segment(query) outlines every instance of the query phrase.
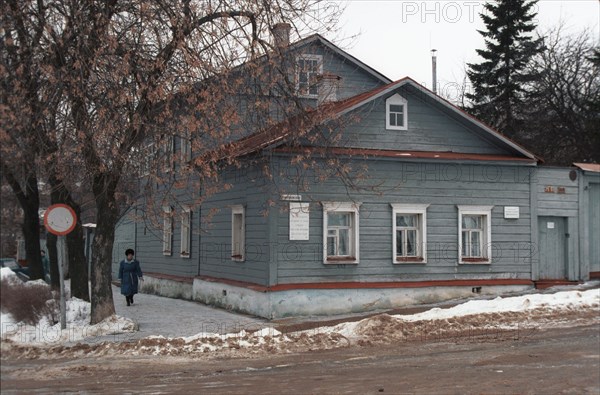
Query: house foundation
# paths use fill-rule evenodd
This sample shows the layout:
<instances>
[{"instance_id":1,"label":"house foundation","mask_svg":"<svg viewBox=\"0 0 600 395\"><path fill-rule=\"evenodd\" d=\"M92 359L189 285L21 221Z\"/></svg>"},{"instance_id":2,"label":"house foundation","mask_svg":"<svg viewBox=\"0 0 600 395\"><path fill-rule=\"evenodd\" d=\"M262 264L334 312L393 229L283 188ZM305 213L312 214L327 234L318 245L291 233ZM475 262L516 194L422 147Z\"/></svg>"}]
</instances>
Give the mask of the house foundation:
<instances>
[{"instance_id":1,"label":"house foundation","mask_svg":"<svg viewBox=\"0 0 600 395\"><path fill-rule=\"evenodd\" d=\"M289 284L271 287L263 287L230 282L220 282L209 279L195 278L193 282L193 299L210 305L272 319L300 316L334 315L391 309L414 305L435 303L450 300L471 297L475 294L494 296L533 289L533 282L526 280L516 280L510 281L492 280L454 281L440 281L438 285L432 286L432 282L396 283L348 283L326 284Z\"/></svg>"}]
</instances>

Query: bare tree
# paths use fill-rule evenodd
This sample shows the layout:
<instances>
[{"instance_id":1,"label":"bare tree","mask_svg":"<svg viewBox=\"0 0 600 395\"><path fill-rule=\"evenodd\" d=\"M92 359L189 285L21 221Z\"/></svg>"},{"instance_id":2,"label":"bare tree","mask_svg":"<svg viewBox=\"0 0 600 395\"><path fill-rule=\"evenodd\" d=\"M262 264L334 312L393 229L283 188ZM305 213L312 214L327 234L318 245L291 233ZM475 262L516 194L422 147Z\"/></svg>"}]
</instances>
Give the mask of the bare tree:
<instances>
[{"instance_id":1,"label":"bare tree","mask_svg":"<svg viewBox=\"0 0 600 395\"><path fill-rule=\"evenodd\" d=\"M23 225L27 257L32 278L43 278L43 272L40 260L40 192L37 185L42 179L50 187L51 203L68 203L79 212L79 206L71 197L69 190L65 186L65 178L72 178L75 163L61 154L62 146L66 141L61 133L64 129L64 119L60 110L63 105L61 82L55 79L54 66L60 56L48 46L47 27L54 23L50 9L55 5L43 2L3 2L1 6L3 35L0 48L2 60L2 87L0 137L2 144L2 165L3 181L10 185L24 212ZM78 221L75 231L68 236L70 273L73 280L72 295L89 301L87 268L83 254L83 243L81 235L81 222ZM51 269L53 285L58 285L57 262L55 250L50 239L49 249L52 264Z\"/></svg>"},{"instance_id":2,"label":"bare tree","mask_svg":"<svg viewBox=\"0 0 600 395\"><path fill-rule=\"evenodd\" d=\"M39 29L32 29L30 24L19 18L12 18L12 4L3 1L1 6L2 38L0 50L2 75L0 103L0 145L2 152L0 159L0 167L3 181L11 187L23 211L23 234L25 239L26 253L31 278L38 279L43 278L43 270L40 255L40 236L38 174L40 146L37 142L37 137L44 124L44 116L43 93L40 86L41 80L35 72L39 64L36 51L43 33Z\"/></svg>"},{"instance_id":3,"label":"bare tree","mask_svg":"<svg viewBox=\"0 0 600 395\"><path fill-rule=\"evenodd\" d=\"M568 165L576 161L600 162L600 63L594 60L598 50L589 31L584 31L577 35L565 35L561 26L545 34L545 50L537 56L532 66L541 77L530 85L531 94L525 107L528 120L525 134L522 138L524 143L533 147L543 156L548 163Z\"/></svg>"},{"instance_id":4,"label":"bare tree","mask_svg":"<svg viewBox=\"0 0 600 395\"><path fill-rule=\"evenodd\" d=\"M140 1L109 0L105 1L34 1L14 2L9 10L12 20L21 20L36 26L35 62L30 65L51 100L43 100L39 90L35 94L40 106L26 114L32 119L39 114L56 114L52 128L34 130L48 140L36 139L32 144L39 159L45 163L51 157L61 157L61 165L54 168L53 175L62 175L57 185L66 185L65 180L83 177L93 193L98 216L92 263L92 323L96 323L114 313L111 288L111 267L114 230L125 203L135 200L137 188L159 183L164 186L180 182L185 174L198 179L215 177L212 158L199 156L191 167L173 155L168 146L174 137L188 139L195 152L205 152L249 133L244 121L267 124L284 118L284 112L297 112L299 103L290 93L293 83L285 72L277 72L285 62L270 39L272 26L278 23L290 23L296 34L330 26L337 16L338 5L317 0L235 1L220 0ZM268 116L273 110L273 90L277 90L279 116ZM157 160L166 163L166 167L150 171ZM140 175L146 175L141 185L124 184L135 183ZM49 152L40 149L45 143L53 148ZM18 23L11 30L18 31Z\"/></svg>"}]
</instances>

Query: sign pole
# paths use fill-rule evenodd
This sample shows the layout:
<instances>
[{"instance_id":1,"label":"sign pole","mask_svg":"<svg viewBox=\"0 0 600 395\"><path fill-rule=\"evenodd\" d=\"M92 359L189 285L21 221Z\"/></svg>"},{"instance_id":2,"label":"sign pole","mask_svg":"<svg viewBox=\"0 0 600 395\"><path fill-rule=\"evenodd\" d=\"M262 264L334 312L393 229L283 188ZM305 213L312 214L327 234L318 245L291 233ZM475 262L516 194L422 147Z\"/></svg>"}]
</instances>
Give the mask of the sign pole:
<instances>
[{"instance_id":1,"label":"sign pole","mask_svg":"<svg viewBox=\"0 0 600 395\"><path fill-rule=\"evenodd\" d=\"M66 249L66 240L65 236L58 236L58 241L60 245L60 252L58 261L58 265L60 288L60 316L61 330L66 330L66 306L65 293L64 270L64 265L67 260L66 259L67 250Z\"/></svg>"},{"instance_id":2,"label":"sign pole","mask_svg":"<svg viewBox=\"0 0 600 395\"><path fill-rule=\"evenodd\" d=\"M61 324L61 330L66 329L66 305L64 279L64 266L67 261L67 248L65 236L75 229L77 218L73 209L69 206L65 204L54 204L47 209L44 218L44 225L49 232L58 236L58 242L60 245L60 252L58 261L58 265L60 289L60 302Z\"/></svg>"}]
</instances>

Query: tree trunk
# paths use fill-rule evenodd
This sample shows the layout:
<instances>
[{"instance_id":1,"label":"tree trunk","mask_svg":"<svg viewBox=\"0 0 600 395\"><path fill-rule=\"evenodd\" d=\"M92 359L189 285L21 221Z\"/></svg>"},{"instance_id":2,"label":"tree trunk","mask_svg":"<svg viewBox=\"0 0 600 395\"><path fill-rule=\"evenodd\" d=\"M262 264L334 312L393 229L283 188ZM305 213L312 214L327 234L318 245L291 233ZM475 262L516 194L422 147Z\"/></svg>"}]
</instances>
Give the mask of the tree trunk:
<instances>
[{"instance_id":1,"label":"tree trunk","mask_svg":"<svg viewBox=\"0 0 600 395\"><path fill-rule=\"evenodd\" d=\"M29 269L30 279L34 280L43 279L44 275L41 259L40 236L39 205L34 202L28 202L27 206L24 209L24 220L22 228L25 242L27 264Z\"/></svg>"},{"instance_id":2,"label":"tree trunk","mask_svg":"<svg viewBox=\"0 0 600 395\"><path fill-rule=\"evenodd\" d=\"M8 169L4 162L1 162L2 172L15 194L24 213L24 221L22 225L22 229L25 241L26 257L31 279L35 280L44 278L43 267L41 261L39 208L39 193L36 174L31 169L27 174L26 181L23 189L15 177Z\"/></svg>"},{"instance_id":3,"label":"tree trunk","mask_svg":"<svg viewBox=\"0 0 600 395\"><path fill-rule=\"evenodd\" d=\"M24 220L22 228L25 241L26 257L30 273L30 279L42 279L44 275L41 261L39 207L39 193L36 174L31 168L25 173L26 177L24 189L3 160L0 160L0 168L2 171L2 177L6 179L17 199L24 213Z\"/></svg>"},{"instance_id":4,"label":"tree trunk","mask_svg":"<svg viewBox=\"0 0 600 395\"><path fill-rule=\"evenodd\" d=\"M75 228L71 233L66 236L69 264L69 271L71 275L71 296L90 302L88 278L88 267L85 255L84 248L83 229L80 217L80 210L79 206L76 206L70 205L76 212L78 220Z\"/></svg>"},{"instance_id":5,"label":"tree trunk","mask_svg":"<svg viewBox=\"0 0 600 395\"><path fill-rule=\"evenodd\" d=\"M58 264L57 236L53 234L48 232L46 240L46 245L48 252L48 256L50 264L50 284L53 289L58 291L60 287Z\"/></svg>"},{"instance_id":6,"label":"tree trunk","mask_svg":"<svg viewBox=\"0 0 600 395\"><path fill-rule=\"evenodd\" d=\"M98 215L97 220L96 234L94 238L91 268L91 287L92 291L91 306L91 324L96 324L116 313L112 293L112 257L115 228L119 216L119 212L115 197L115 187L118 181L118 176L102 175L94 178L93 187Z\"/></svg>"}]
</instances>

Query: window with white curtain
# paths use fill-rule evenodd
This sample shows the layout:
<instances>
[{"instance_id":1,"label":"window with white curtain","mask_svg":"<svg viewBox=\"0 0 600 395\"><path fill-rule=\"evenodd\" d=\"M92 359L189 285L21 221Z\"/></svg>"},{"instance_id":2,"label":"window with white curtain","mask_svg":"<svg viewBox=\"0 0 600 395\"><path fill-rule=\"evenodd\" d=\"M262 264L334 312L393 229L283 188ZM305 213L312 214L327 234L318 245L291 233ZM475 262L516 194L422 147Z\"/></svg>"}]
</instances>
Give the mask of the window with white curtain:
<instances>
[{"instance_id":1,"label":"window with white curtain","mask_svg":"<svg viewBox=\"0 0 600 395\"><path fill-rule=\"evenodd\" d=\"M181 246L180 253L181 257L188 258L191 256L191 222L192 212L190 207L184 207L181 216Z\"/></svg>"}]
</instances>

